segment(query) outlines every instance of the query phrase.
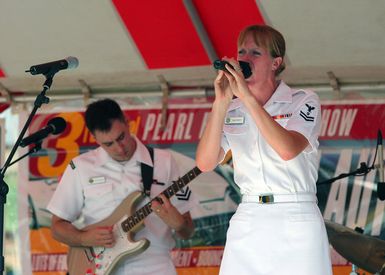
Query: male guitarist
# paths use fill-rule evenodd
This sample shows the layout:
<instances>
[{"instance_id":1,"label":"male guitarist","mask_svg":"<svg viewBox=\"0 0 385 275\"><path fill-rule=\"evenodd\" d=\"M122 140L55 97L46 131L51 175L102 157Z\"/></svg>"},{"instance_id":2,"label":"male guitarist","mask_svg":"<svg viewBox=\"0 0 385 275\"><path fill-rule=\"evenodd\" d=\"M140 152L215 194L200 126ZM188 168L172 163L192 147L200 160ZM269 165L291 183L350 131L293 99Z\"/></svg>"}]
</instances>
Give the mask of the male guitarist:
<instances>
[{"instance_id":1,"label":"male guitarist","mask_svg":"<svg viewBox=\"0 0 385 275\"><path fill-rule=\"evenodd\" d=\"M142 205L149 202L158 195L180 176L176 163L168 150L154 149L153 162L148 149L137 138L130 134L128 124L123 112L116 101L109 99L103 99L90 104L85 113L86 125L98 144L98 148L74 158L66 169L56 190L47 208L53 214L52 221L52 234L55 239L72 247L102 247L113 250L117 242L112 231L112 226L90 226L110 216L114 211L131 193L143 190L141 162L153 168L153 180L149 196L143 201ZM169 253L174 244L172 236L172 230L178 236L184 239L191 237L194 229L189 211L193 206L192 196L186 196L182 198L178 195L169 199L163 195L159 196L161 200L151 202L150 207L154 213L144 219L145 226L135 234L135 240L145 238L150 241L150 246L146 249L117 263L113 270L113 274L158 274L167 275L176 273ZM82 271L78 273L86 274L91 271Z\"/></svg>"}]
</instances>

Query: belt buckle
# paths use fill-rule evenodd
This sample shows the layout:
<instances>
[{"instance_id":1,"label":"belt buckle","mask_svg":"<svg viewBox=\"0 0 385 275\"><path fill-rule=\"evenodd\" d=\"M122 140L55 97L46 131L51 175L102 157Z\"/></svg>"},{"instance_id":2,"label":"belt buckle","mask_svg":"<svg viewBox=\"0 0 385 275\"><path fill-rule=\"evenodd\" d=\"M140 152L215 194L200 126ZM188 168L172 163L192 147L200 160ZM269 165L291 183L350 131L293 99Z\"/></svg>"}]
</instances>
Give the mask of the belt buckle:
<instances>
[{"instance_id":1,"label":"belt buckle","mask_svg":"<svg viewBox=\"0 0 385 275\"><path fill-rule=\"evenodd\" d=\"M263 204L270 203L274 203L274 197L271 193L270 195L263 195L259 196L259 203Z\"/></svg>"}]
</instances>

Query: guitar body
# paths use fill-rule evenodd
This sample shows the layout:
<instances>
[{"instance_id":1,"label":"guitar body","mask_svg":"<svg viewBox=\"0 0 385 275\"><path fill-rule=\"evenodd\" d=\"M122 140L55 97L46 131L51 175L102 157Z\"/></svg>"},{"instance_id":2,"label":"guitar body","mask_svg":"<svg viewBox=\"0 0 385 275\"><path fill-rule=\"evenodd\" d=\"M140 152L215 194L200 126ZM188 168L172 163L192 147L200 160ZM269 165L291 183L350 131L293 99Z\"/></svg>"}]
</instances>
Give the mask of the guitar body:
<instances>
[{"instance_id":1,"label":"guitar body","mask_svg":"<svg viewBox=\"0 0 385 275\"><path fill-rule=\"evenodd\" d=\"M128 233L121 228L121 223L135 211L136 205L140 202L144 195L140 192L134 192L127 197L114 211L109 217L95 224L89 225L85 229L107 226L112 226L116 243L113 248L95 247L70 247L68 254L68 270L70 275L75 275L98 274L109 275L118 263L129 257L140 253L147 249L150 244L148 240L144 239L137 241L133 241L134 232L138 231L144 223L141 223L136 226Z\"/></svg>"},{"instance_id":2,"label":"guitar body","mask_svg":"<svg viewBox=\"0 0 385 275\"><path fill-rule=\"evenodd\" d=\"M118 263L129 257L140 253L147 249L150 243L146 238L138 241L133 241L133 236L143 225L143 219L152 212L151 205L151 201L140 209L135 211L137 205L144 197L143 193L139 192L134 192L127 197L114 211L109 217L95 224L89 225L84 229L90 229L99 227L112 226L116 243L113 248L95 247L70 247L67 260L69 273L71 275L110 275ZM185 186L192 180L202 172L196 167L176 181L161 193L168 199Z\"/></svg>"}]
</instances>

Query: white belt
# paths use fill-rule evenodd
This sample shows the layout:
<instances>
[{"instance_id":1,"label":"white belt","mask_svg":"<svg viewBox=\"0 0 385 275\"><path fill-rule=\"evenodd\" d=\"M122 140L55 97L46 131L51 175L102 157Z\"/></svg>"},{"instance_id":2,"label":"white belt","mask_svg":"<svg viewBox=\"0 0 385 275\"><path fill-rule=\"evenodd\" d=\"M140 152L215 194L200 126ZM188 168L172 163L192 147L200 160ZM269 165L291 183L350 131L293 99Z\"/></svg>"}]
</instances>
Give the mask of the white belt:
<instances>
[{"instance_id":1,"label":"white belt","mask_svg":"<svg viewBox=\"0 0 385 275\"><path fill-rule=\"evenodd\" d=\"M292 194L272 194L250 195L243 195L242 198L242 202L245 203L260 203L262 204L273 203L298 202L317 202L317 198L315 194L309 193L294 193Z\"/></svg>"}]
</instances>

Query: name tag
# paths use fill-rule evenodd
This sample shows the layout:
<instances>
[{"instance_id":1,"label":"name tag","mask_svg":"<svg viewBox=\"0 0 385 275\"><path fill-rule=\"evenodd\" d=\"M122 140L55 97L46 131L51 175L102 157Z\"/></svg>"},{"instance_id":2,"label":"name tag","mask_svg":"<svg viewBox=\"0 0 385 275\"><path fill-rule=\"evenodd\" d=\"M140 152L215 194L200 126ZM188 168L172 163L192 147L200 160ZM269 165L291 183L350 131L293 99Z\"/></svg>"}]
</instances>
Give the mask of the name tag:
<instances>
[{"instance_id":1,"label":"name tag","mask_svg":"<svg viewBox=\"0 0 385 275\"><path fill-rule=\"evenodd\" d=\"M245 120L245 117L241 116L239 117L226 117L225 120L225 125L235 125L244 124Z\"/></svg>"},{"instance_id":2,"label":"name tag","mask_svg":"<svg viewBox=\"0 0 385 275\"><path fill-rule=\"evenodd\" d=\"M97 184L104 183L106 182L106 178L103 176L99 176L97 177L93 177L89 179L89 183L92 184Z\"/></svg>"}]
</instances>

